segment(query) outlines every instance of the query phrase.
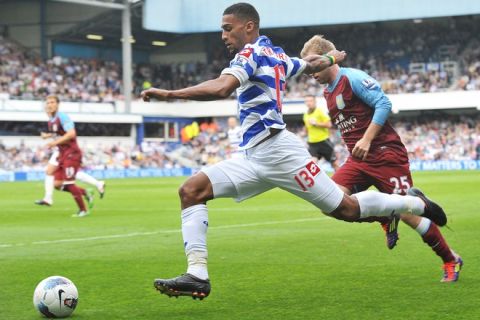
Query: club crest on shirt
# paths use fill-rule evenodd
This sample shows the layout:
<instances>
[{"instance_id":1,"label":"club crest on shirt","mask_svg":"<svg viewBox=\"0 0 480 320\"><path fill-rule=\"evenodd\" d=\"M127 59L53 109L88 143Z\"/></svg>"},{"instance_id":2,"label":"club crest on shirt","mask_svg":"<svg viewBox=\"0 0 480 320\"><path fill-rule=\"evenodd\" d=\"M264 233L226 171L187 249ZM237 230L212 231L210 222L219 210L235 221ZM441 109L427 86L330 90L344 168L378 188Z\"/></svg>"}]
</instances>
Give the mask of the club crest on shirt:
<instances>
[{"instance_id":1,"label":"club crest on shirt","mask_svg":"<svg viewBox=\"0 0 480 320\"><path fill-rule=\"evenodd\" d=\"M56 132L57 130L58 132L58 127L56 123L55 122L52 126L52 131Z\"/></svg>"},{"instance_id":2,"label":"club crest on shirt","mask_svg":"<svg viewBox=\"0 0 480 320\"><path fill-rule=\"evenodd\" d=\"M338 109L341 110L345 108L345 103L343 99L343 95L341 94L336 96L336 104Z\"/></svg>"}]
</instances>

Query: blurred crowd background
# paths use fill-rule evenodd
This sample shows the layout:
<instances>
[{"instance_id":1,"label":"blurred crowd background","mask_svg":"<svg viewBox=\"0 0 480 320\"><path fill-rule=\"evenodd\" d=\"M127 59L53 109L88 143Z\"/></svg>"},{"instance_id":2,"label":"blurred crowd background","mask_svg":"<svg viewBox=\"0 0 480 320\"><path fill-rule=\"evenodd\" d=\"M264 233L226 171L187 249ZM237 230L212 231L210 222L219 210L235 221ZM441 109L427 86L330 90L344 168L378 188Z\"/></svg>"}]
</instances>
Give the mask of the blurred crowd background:
<instances>
[{"instance_id":1,"label":"blurred crowd background","mask_svg":"<svg viewBox=\"0 0 480 320\"><path fill-rule=\"evenodd\" d=\"M341 28L300 30L283 37L281 32L273 32L272 41L285 49L289 55L298 56L304 42L316 33L323 33L336 44L339 49L345 50L350 54L343 65L364 70L378 80L386 93L403 93L434 92L452 90L480 90L480 26L476 20L464 16L439 22L403 23L401 27L389 24L379 26L375 24L345 26ZM41 99L49 94L57 94L64 101L112 102L121 98L122 78L121 64L114 61L58 57L43 60L36 54L5 38L0 38L0 93L8 94L11 99ZM208 63L195 61L184 63L156 64L141 63L133 65L134 92L137 96L142 90L152 86L170 89L175 89L196 84L202 81L216 77L223 68L228 65L229 59L222 44L215 42L217 47L209 51ZM321 88L310 78L303 76L287 84L287 98L301 98L306 94L321 94Z\"/></svg>"},{"instance_id":2,"label":"blurred crowd background","mask_svg":"<svg viewBox=\"0 0 480 320\"><path fill-rule=\"evenodd\" d=\"M378 80L386 93L417 93L462 90L480 90L480 26L475 18L457 17L453 19L425 21L421 23L359 24L350 26L290 29L286 32L272 30L272 41L285 49L289 55L297 56L303 45L313 34L324 34L336 44L339 49L346 50L349 54L344 66L362 69ZM57 94L62 101L111 102L122 100L122 68L119 62L94 59L68 58L56 56L45 61L37 54L24 48L11 39L0 37L0 99L40 100L50 94ZM170 143L147 141L135 147L120 144L95 144L87 143L83 144L85 167L93 169L116 168L158 168L199 167L215 163L230 156L231 152L226 133L225 119L217 119L218 125L203 127L197 136L182 143ZM406 146L411 160L480 160L480 124L478 116L451 115L435 117L429 116L404 118L396 117L391 120ZM171 89L186 87L217 76L230 62L222 43L218 40L208 53L207 62L194 61L186 63L156 64L142 63L133 65L134 93L137 97L142 90L152 87ZM9 148L0 141L0 161L2 170L43 170L50 155L44 147L28 147L23 144ZM301 100L308 94L321 96L324 89L308 76L302 76L287 83L286 98ZM346 158L347 152L336 131L332 129L331 140L335 143L337 156L341 161ZM289 125L289 129L297 133L305 141L305 130L298 122ZM115 136L115 132L102 132L108 129L92 126L91 131L101 136L106 135ZM0 134L11 134L17 132L17 128L9 126L7 132L2 132L0 127ZM129 128L123 128L128 134Z\"/></svg>"},{"instance_id":3,"label":"blurred crowd background","mask_svg":"<svg viewBox=\"0 0 480 320\"><path fill-rule=\"evenodd\" d=\"M200 125L199 134L188 141L175 144L151 141L145 141L140 145L132 147L116 143L82 143L80 137L80 145L84 153L83 160L84 167L88 169L160 168L174 168L189 167L198 168L218 162L231 156L232 150L228 139L226 121L222 120L218 121L212 120L216 125ZM417 117L413 119L395 119L391 121L406 146L410 160L480 160L480 119L475 116L452 116L444 117ZM50 151L43 146L29 147L22 144L14 147L6 147L0 140L0 160L3 170L20 170L24 171L44 169L50 156ZM347 158L348 152L337 131L332 129L330 138L335 145L336 154L341 164ZM292 124L289 129L299 135L306 145L306 134L304 128L300 125Z\"/></svg>"}]
</instances>

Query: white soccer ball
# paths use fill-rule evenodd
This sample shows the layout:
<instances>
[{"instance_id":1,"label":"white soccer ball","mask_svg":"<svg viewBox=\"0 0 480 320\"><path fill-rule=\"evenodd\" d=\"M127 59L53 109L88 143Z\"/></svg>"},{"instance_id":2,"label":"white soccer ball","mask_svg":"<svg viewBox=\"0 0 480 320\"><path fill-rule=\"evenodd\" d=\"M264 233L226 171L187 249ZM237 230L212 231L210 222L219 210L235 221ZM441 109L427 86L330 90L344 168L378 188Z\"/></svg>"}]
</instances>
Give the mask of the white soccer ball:
<instances>
[{"instance_id":1,"label":"white soccer ball","mask_svg":"<svg viewBox=\"0 0 480 320\"><path fill-rule=\"evenodd\" d=\"M70 316L73 312L77 305L78 299L78 290L72 281L62 276L51 276L41 281L35 289L33 297L33 303L35 308L43 315L48 318L62 318Z\"/></svg>"}]
</instances>

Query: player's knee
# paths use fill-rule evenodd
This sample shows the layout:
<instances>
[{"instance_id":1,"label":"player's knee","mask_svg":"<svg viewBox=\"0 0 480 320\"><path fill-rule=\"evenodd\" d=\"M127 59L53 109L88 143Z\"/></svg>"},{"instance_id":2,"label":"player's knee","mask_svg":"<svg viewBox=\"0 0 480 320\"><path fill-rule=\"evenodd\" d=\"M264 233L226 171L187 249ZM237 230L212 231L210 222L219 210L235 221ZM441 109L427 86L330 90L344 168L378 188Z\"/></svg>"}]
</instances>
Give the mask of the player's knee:
<instances>
[{"instance_id":1,"label":"player's knee","mask_svg":"<svg viewBox=\"0 0 480 320\"><path fill-rule=\"evenodd\" d=\"M178 192L180 197L181 203L182 208L186 208L194 205L201 204L205 204L209 200L213 199L213 188L208 177L204 173L200 172L190 178L180 187Z\"/></svg>"},{"instance_id":2,"label":"player's knee","mask_svg":"<svg viewBox=\"0 0 480 320\"><path fill-rule=\"evenodd\" d=\"M200 188L193 183L188 180L183 184L182 184L178 191L179 196L182 204L187 204L187 206L198 204L204 202L204 201L201 188Z\"/></svg>"},{"instance_id":3,"label":"player's knee","mask_svg":"<svg viewBox=\"0 0 480 320\"><path fill-rule=\"evenodd\" d=\"M182 202L186 199L190 197L192 191L187 184L188 183L183 183L178 190L178 194Z\"/></svg>"},{"instance_id":4,"label":"player's knee","mask_svg":"<svg viewBox=\"0 0 480 320\"><path fill-rule=\"evenodd\" d=\"M58 180L54 181L54 185L55 189L60 190L62 190L63 185L63 181L56 181Z\"/></svg>"}]
</instances>

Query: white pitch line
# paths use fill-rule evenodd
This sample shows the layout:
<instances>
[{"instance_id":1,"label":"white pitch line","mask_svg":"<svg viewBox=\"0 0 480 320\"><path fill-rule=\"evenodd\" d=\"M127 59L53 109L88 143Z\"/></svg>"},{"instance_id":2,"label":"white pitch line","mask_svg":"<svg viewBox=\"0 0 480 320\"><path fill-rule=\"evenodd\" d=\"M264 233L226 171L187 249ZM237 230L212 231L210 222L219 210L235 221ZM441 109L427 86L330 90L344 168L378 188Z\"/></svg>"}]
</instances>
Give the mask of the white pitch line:
<instances>
[{"instance_id":1,"label":"white pitch line","mask_svg":"<svg viewBox=\"0 0 480 320\"><path fill-rule=\"evenodd\" d=\"M138 236L144 236L160 234L179 233L182 231L179 228L174 230L162 230L146 232L138 232L123 234L118 234L110 235L79 238L61 239L53 240L35 241L28 244L32 245L40 245L61 243L65 243L87 241L104 240L111 239L126 238ZM329 219L328 217L318 217L316 218L309 218L290 220L276 221L260 222L256 223L240 224L228 225L213 227L209 227L209 229L230 229L248 227L264 226L268 225L285 224L319 221ZM0 248L7 248L17 246L23 246L27 244L22 243L20 244L0 244Z\"/></svg>"}]
</instances>

